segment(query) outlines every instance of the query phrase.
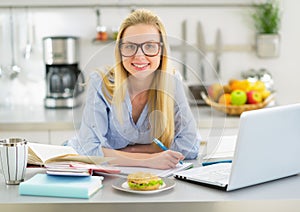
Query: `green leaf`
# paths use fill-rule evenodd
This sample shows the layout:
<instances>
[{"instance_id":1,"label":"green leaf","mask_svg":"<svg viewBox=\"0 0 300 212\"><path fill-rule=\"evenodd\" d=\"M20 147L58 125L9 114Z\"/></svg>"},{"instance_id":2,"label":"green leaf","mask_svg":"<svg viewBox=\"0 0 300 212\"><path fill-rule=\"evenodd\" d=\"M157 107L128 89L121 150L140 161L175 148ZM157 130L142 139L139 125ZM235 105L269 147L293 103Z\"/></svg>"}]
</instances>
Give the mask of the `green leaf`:
<instances>
[{"instance_id":1,"label":"green leaf","mask_svg":"<svg viewBox=\"0 0 300 212\"><path fill-rule=\"evenodd\" d=\"M280 8L279 1L277 0L269 0L265 3L259 4L255 4L254 7L254 13L252 14L253 22L254 20L254 25L258 33L272 34L277 33L279 32L281 20Z\"/></svg>"}]
</instances>

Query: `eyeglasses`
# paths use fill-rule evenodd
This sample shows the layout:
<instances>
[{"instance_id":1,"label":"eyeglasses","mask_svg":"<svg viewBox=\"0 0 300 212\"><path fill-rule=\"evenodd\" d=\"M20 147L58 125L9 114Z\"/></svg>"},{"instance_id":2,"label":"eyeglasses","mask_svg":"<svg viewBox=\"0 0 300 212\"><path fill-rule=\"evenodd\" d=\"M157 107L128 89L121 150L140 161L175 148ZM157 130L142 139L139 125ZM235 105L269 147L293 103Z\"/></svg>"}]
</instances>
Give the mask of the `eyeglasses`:
<instances>
[{"instance_id":1,"label":"eyeglasses","mask_svg":"<svg viewBox=\"0 0 300 212\"><path fill-rule=\"evenodd\" d=\"M122 56L126 57L130 57L134 56L137 52L140 47L142 51L145 56L152 57L156 56L159 54L160 48L163 44L162 42L145 42L143 43L138 44L136 43L121 43L119 46L120 52Z\"/></svg>"}]
</instances>

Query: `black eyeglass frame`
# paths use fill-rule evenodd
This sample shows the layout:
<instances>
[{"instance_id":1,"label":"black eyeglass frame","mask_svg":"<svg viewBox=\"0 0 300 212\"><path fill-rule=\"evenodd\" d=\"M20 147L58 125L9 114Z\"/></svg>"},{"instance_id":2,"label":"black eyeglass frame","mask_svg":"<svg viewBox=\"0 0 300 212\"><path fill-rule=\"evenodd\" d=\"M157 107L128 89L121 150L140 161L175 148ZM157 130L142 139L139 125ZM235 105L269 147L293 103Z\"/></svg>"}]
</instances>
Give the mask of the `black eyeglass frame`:
<instances>
[{"instance_id":1,"label":"black eyeglass frame","mask_svg":"<svg viewBox=\"0 0 300 212\"><path fill-rule=\"evenodd\" d=\"M119 50L120 54L124 57L134 57L132 56L136 55L137 52L139 48L140 48L145 56L150 57L154 57L158 55L160 51L162 46L163 46L163 42L158 42L146 41L148 42L139 43L141 44L135 43L130 43L132 42L126 43L120 43L119 46ZM158 44L158 48L159 46L157 53L154 55L150 55L145 53L142 47L144 44L148 44L146 43L151 43ZM136 50L132 55L128 56L122 54L121 47L124 44L132 44L136 46L137 46Z\"/></svg>"}]
</instances>

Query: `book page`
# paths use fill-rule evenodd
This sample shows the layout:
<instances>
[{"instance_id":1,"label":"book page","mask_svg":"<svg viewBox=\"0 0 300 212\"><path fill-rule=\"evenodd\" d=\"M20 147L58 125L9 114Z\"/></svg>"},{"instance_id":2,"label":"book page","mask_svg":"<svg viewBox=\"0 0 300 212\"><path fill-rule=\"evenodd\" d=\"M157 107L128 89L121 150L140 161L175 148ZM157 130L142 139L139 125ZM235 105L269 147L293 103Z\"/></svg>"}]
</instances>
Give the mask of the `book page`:
<instances>
[{"instance_id":1,"label":"book page","mask_svg":"<svg viewBox=\"0 0 300 212\"><path fill-rule=\"evenodd\" d=\"M40 159L40 161L34 161L32 162L37 162L40 164L44 164L47 160L55 158L60 156L67 155L78 155L78 154L72 147L68 146L50 145L46 144L32 143L28 143L29 151L29 153L32 152L35 154L31 159L36 160Z\"/></svg>"},{"instance_id":2,"label":"book page","mask_svg":"<svg viewBox=\"0 0 300 212\"><path fill-rule=\"evenodd\" d=\"M46 164L58 162L79 162L90 164L102 164L112 160L114 160L114 158L110 157L92 156L81 155L67 154L68 155L59 156L52 159L49 159L45 162Z\"/></svg>"},{"instance_id":3,"label":"book page","mask_svg":"<svg viewBox=\"0 0 300 212\"><path fill-rule=\"evenodd\" d=\"M187 169L193 166L193 164L191 163L186 163L188 162L181 164L178 163L176 167L176 168L164 170L158 169L149 168L141 167L125 167L117 166L117 168L121 170L121 174L126 174L126 175L137 172L149 172L156 175L160 177L166 177L170 176L174 173L179 171Z\"/></svg>"}]
</instances>

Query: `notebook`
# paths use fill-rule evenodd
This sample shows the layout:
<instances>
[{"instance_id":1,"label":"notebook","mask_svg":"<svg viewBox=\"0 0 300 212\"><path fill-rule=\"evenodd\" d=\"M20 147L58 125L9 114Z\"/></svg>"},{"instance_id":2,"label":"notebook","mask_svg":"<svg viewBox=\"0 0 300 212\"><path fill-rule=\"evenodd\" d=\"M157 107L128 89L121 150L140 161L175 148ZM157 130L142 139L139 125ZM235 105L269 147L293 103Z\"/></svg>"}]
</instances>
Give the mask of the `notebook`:
<instances>
[{"instance_id":1,"label":"notebook","mask_svg":"<svg viewBox=\"0 0 300 212\"><path fill-rule=\"evenodd\" d=\"M121 171L120 174L122 175L126 175L137 172L149 172L156 175L160 177L166 177L174 175L172 174L179 171L188 169L192 167L194 163L184 162L182 164L178 163L175 168L163 170L159 169L148 168L142 167L119 167L121 166L115 167Z\"/></svg>"},{"instance_id":2,"label":"notebook","mask_svg":"<svg viewBox=\"0 0 300 212\"><path fill-rule=\"evenodd\" d=\"M58 176L43 174L36 174L30 179L20 183L19 188L19 194L22 195L45 196L59 197L80 198L88 198L97 191L103 186L102 182L104 178L101 176L86 176L82 177L74 176Z\"/></svg>"},{"instance_id":3,"label":"notebook","mask_svg":"<svg viewBox=\"0 0 300 212\"><path fill-rule=\"evenodd\" d=\"M199 167L180 172L174 173L174 178L222 189L228 191L234 190L290 176L300 173L300 168L299 164L300 158L300 132L299 128L300 122L300 104L291 104L293 105L278 106L276 107L250 111L242 113L240 120L240 124L236 142L236 146L232 163L225 163Z\"/></svg>"},{"instance_id":4,"label":"notebook","mask_svg":"<svg viewBox=\"0 0 300 212\"><path fill-rule=\"evenodd\" d=\"M58 162L56 163L52 163L46 164L46 173L51 175L72 176L89 176L94 174L94 172L97 172L97 174L105 173L112 174L117 174L121 172L118 168L107 165L103 165L87 164L79 162Z\"/></svg>"}]
</instances>

